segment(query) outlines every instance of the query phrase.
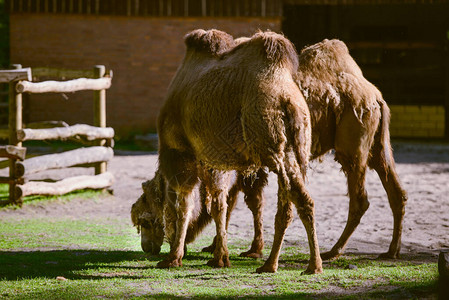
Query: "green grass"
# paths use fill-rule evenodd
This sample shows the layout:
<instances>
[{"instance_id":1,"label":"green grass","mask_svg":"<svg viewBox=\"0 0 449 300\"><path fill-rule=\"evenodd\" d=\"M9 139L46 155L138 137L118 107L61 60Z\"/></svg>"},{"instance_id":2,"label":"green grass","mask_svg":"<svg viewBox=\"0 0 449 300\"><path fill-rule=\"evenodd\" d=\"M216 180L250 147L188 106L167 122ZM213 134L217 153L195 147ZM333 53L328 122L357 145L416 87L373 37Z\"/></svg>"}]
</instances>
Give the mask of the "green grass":
<instances>
[{"instance_id":1,"label":"green grass","mask_svg":"<svg viewBox=\"0 0 449 300\"><path fill-rule=\"evenodd\" d=\"M437 275L436 264L419 264L403 260L398 262L374 260L361 256L348 256L325 265L324 274L309 276L300 275L307 265L307 256L301 253L305 250L294 247L283 249L279 271L275 274L256 274L255 269L262 265L263 261L241 258L237 254L244 249L244 245L230 245L232 267L225 269L214 269L204 265L211 255L199 252L201 248L210 242L210 237L201 237L189 250L183 261L184 267L168 270L158 270L155 266L160 257L146 255L140 250L139 239L134 229L124 219L70 220L62 218L50 220L39 217L21 220L6 217L0 223L0 298L23 299L88 299L96 297L108 298L171 297L254 297L285 297L312 296L325 291L341 291L360 290L354 297L386 297L397 294L411 298L434 293ZM353 270L345 269L348 264L356 265L359 269ZM168 246L164 245L162 252L168 253ZM61 281L56 277L63 277L68 280ZM390 288L385 292L381 292L385 286Z\"/></svg>"},{"instance_id":2,"label":"green grass","mask_svg":"<svg viewBox=\"0 0 449 300\"><path fill-rule=\"evenodd\" d=\"M423 263L407 256L401 260L378 260L368 255L348 255L329 263L325 263L323 275L300 275L307 265L308 256L304 254L308 250L297 247L283 247L278 273L272 274L258 274L254 272L264 261L242 258L237 255L248 247L249 241L229 239L231 267L224 269L213 269L205 265L212 255L199 252L211 242L211 236L203 235L189 247L181 268L162 270L155 268L157 262L167 255L168 245L164 243L161 256L150 256L141 251L139 238L128 217L100 217L94 218L61 216L51 219L38 215L21 216L17 214L4 214L0 221L0 299L82 299L103 298L112 299L167 298L288 298L343 298L347 299L420 298L437 294L437 263ZM70 200L62 198L61 205L69 204ZM263 252L266 258L270 250L268 246ZM358 267L354 270L346 269L350 264Z\"/></svg>"},{"instance_id":3,"label":"green grass","mask_svg":"<svg viewBox=\"0 0 449 300\"><path fill-rule=\"evenodd\" d=\"M64 203L71 200L76 198L81 199L96 199L104 195L107 191L86 189L84 190L80 190L69 193L62 196L47 196L35 195L27 196L23 198L23 205L37 205L42 203L54 201L58 201ZM0 184L0 203L2 203L0 206L0 210L5 209L10 209L12 205L8 205L9 197L9 186L6 184Z\"/></svg>"}]
</instances>

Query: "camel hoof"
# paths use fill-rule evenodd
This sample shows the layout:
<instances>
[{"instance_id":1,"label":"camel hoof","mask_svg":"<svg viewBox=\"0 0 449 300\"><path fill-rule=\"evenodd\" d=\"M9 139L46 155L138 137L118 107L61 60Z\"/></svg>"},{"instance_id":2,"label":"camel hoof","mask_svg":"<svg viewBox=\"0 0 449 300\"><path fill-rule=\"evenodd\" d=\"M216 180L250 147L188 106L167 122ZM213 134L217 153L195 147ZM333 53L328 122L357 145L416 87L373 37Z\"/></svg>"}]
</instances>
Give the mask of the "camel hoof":
<instances>
[{"instance_id":1,"label":"camel hoof","mask_svg":"<svg viewBox=\"0 0 449 300\"><path fill-rule=\"evenodd\" d=\"M213 253L215 249L215 246L213 245L212 245L202 248L201 252Z\"/></svg>"},{"instance_id":2,"label":"camel hoof","mask_svg":"<svg viewBox=\"0 0 449 300\"><path fill-rule=\"evenodd\" d=\"M260 274L261 273L275 273L277 270L277 266L266 264L263 265L263 266L256 269L256 272Z\"/></svg>"},{"instance_id":3,"label":"camel hoof","mask_svg":"<svg viewBox=\"0 0 449 300\"><path fill-rule=\"evenodd\" d=\"M229 258L225 257L224 257L221 259L217 260L213 258L207 262L207 265L211 267L216 268L230 267L230 263Z\"/></svg>"},{"instance_id":4,"label":"camel hoof","mask_svg":"<svg viewBox=\"0 0 449 300\"><path fill-rule=\"evenodd\" d=\"M242 252L240 255L240 257L247 257L255 259L262 258L263 256L264 255L260 252L254 251L248 250L250 251Z\"/></svg>"},{"instance_id":5,"label":"camel hoof","mask_svg":"<svg viewBox=\"0 0 449 300\"><path fill-rule=\"evenodd\" d=\"M301 275L308 275L319 274L323 273L323 269L321 268L313 268L313 269L309 267L306 270L301 273Z\"/></svg>"},{"instance_id":6,"label":"camel hoof","mask_svg":"<svg viewBox=\"0 0 449 300\"><path fill-rule=\"evenodd\" d=\"M398 259L400 257L399 253L396 252L394 253L387 252L385 253L380 254L378 258L381 259Z\"/></svg>"},{"instance_id":7,"label":"camel hoof","mask_svg":"<svg viewBox=\"0 0 449 300\"><path fill-rule=\"evenodd\" d=\"M157 263L156 268L164 268L181 267L182 265L182 260L180 259L167 259L162 261L161 261Z\"/></svg>"},{"instance_id":8,"label":"camel hoof","mask_svg":"<svg viewBox=\"0 0 449 300\"><path fill-rule=\"evenodd\" d=\"M337 253L330 251L322 253L321 252L320 256L322 260L332 260L336 259L342 254L338 253Z\"/></svg>"}]
</instances>

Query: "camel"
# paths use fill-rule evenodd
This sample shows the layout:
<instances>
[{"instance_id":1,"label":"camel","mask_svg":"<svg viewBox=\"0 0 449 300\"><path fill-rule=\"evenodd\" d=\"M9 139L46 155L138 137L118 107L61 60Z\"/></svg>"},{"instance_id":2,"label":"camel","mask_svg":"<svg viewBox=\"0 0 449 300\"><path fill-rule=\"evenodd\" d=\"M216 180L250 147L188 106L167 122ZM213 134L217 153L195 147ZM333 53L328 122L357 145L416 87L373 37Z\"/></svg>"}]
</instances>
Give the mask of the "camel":
<instances>
[{"instance_id":1,"label":"camel","mask_svg":"<svg viewBox=\"0 0 449 300\"><path fill-rule=\"evenodd\" d=\"M354 232L369 204L364 186L365 174L367 166L377 171L386 190L393 213L394 219L393 238L388 251L380 256L386 258L398 258L400 253L402 224L407 196L401 185L395 169L394 159L392 154L388 131L389 119L389 109L377 88L365 79L360 69L350 55L346 45L340 40L325 40L311 46L304 48L299 56L300 67L296 77L296 81L306 97L307 103L311 112L312 128L312 149L313 159L318 158L331 149L336 149L336 160L342 164L343 170L348 178L348 188L350 199L350 207L347 224L340 238L331 251L320 254L323 259L334 259L341 255L350 236ZM262 221L257 219L262 213L263 201L261 188L251 194L254 200L250 207L254 217L255 229L261 226ZM253 242L248 257L259 257L264 244ZM262 230L255 230L254 241L263 241ZM229 206L227 214L227 225L233 207ZM235 39L235 45L250 38L246 38ZM214 244L202 250L213 252ZM367 117L363 118L364 110L372 113ZM349 162L345 157L353 159ZM146 236L142 232L142 240ZM345 136L351 137L345 140Z\"/></svg>"},{"instance_id":2,"label":"camel","mask_svg":"<svg viewBox=\"0 0 449 300\"><path fill-rule=\"evenodd\" d=\"M160 253L161 247L165 239L171 246L174 232L168 232L170 228L164 229L164 224L169 224L175 221L176 216L172 213L175 209L170 202L165 201L166 182L159 169L157 170L154 177L142 184L143 193L136 202L132 205L131 212L131 219L138 232L141 236L141 246L143 251L155 255ZM229 215L235 206L239 192L243 192L245 202L252 212L257 213L261 213L263 208L258 206L263 204L264 200L258 197L263 197L262 189L268 182L268 174L262 169L257 172L257 182L250 177L245 177L241 174L233 174L234 179L232 182L228 192L227 203L228 207L226 225L226 231L229 224ZM212 218L208 210L207 188L199 181L193 192L195 193L193 210L186 234L185 244L192 243L195 239L212 220ZM245 257L258 258L262 257L262 252L264 244L263 237L263 215L254 215L254 238L250 249L240 254L240 256ZM203 249L203 252L212 252L215 248L215 242L211 245Z\"/></svg>"},{"instance_id":3,"label":"camel","mask_svg":"<svg viewBox=\"0 0 449 300\"><path fill-rule=\"evenodd\" d=\"M170 85L165 102L158 117L159 155L159 168L167 183L166 200L175 203L176 221L165 225L176 229L167 232L175 232L168 257L156 265L161 268L180 266L184 251L187 230L193 207L192 190L200 179L207 188L210 199L210 212L215 222L217 234L214 256L207 264L216 267L230 266L225 225L227 213L226 201L233 171L249 176L264 167L277 174L279 183L278 206L275 221L275 235L271 254L263 266L257 272L276 272L278 265L278 259L284 236L283 225L290 216L294 204L307 232L310 251L310 261L305 273L310 274L323 272L316 234L314 216L314 202L303 185L311 146L311 128L309 112L303 96L293 78L298 68L297 52L291 42L282 35L271 32L260 32L232 47L231 38L225 33L216 30L212 31L196 30L185 36L186 53L182 63Z\"/></svg>"},{"instance_id":4,"label":"camel","mask_svg":"<svg viewBox=\"0 0 449 300\"><path fill-rule=\"evenodd\" d=\"M331 250L320 255L325 260L336 258L341 255L350 237L360 222L361 218L369 206L365 185L365 176L367 167L374 169L378 174L386 192L394 218L393 238L388 251L380 256L387 258L399 258L401 242L402 225L407 197L406 193L403 189L395 169L395 164L390 142L389 129L390 114L389 109L380 92L375 86L365 79L361 70L349 53L347 46L341 41L336 39L326 40L304 48L299 54L299 67L295 79L305 98L310 110L312 126L312 159L318 158L334 148L336 161L340 163L347 178L348 191L350 202L347 223L341 236Z\"/></svg>"},{"instance_id":5,"label":"camel","mask_svg":"<svg viewBox=\"0 0 449 300\"><path fill-rule=\"evenodd\" d=\"M339 239L329 252L320 253L323 260L330 260L338 258L343 252L350 237L360 222L369 205L365 184L365 178L367 167L373 169L377 172L387 194L394 220L393 235L388 252L380 254L380 258L398 258L400 254L402 227L407 195L402 187L395 169L395 164L390 142L389 129L390 114L389 109L380 92L375 86L365 79L361 70L349 53L347 46L342 41L334 39L326 40L304 48L299 54L299 67L294 79L305 97L311 115L312 135L311 159L317 159L334 148L336 161L340 163L347 178L348 192L350 202L347 223ZM287 221L280 230L285 231L289 225ZM258 215L256 211L252 215Z\"/></svg>"},{"instance_id":6,"label":"camel","mask_svg":"<svg viewBox=\"0 0 449 300\"><path fill-rule=\"evenodd\" d=\"M294 79L305 97L311 115L312 135L311 159L317 159L334 148L336 161L340 163L347 178L348 190L350 201L347 223L339 239L330 251L321 253L321 258L325 260L335 259L341 255L350 237L355 230L364 214L369 207L369 203L365 187L365 175L368 166L377 172L387 194L394 220L393 235L388 252L380 254L380 258L398 258L400 254L402 226L407 198L407 194L402 187L395 169L395 164L391 147L389 133L389 126L390 114L389 109L380 92L375 86L365 79L361 70L349 53L347 46L341 41L336 39L326 40L304 48L299 55L299 67ZM283 232L288 227L289 223L284 223Z\"/></svg>"}]
</instances>

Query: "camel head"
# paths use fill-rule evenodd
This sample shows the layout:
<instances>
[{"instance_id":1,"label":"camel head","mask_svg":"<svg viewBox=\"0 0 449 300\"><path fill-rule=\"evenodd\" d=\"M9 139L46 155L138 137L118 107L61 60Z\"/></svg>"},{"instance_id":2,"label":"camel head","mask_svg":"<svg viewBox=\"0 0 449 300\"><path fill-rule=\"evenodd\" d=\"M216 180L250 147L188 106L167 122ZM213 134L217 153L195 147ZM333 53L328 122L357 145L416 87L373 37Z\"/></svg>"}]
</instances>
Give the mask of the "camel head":
<instances>
[{"instance_id":1,"label":"camel head","mask_svg":"<svg viewBox=\"0 0 449 300\"><path fill-rule=\"evenodd\" d=\"M139 198L132 206L131 211L131 218L133 223L137 228L138 233L141 235L141 246L143 251L150 253L153 255L159 254L162 245L164 240L163 211L163 202L165 189L164 188L164 180L158 171L153 179L142 183L143 194Z\"/></svg>"}]
</instances>

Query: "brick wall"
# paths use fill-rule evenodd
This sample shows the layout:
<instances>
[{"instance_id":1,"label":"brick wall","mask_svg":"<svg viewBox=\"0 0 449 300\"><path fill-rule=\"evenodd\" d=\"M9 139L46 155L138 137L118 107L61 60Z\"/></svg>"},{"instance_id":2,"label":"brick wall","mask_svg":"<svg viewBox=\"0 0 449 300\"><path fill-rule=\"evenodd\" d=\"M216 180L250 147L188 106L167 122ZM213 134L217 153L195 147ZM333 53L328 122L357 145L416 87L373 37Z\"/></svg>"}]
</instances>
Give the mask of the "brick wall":
<instances>
[{"instance_id":1,"label":"brick wall","mask_svg":"<svg viewBox=\"0 0 449 300\"><path fill-rule=\"evenodd\" d=\"M445 131L445 111L444 106L416 106L394 105L390 105L391 117L390 130L391 136L395 137L432 138L440 138L444 137Z\"/></svg>"},{"instance_id":2,"label":"brick wall","mask_svg":"<svg viewBox=\"0 0 449 300\"><path fill-rule=\"evenodd\" d=\"M107 93L107 125L115 128L119 135L147 132L155 129L156 119L170 81L183 57L184 51L183 37L188 31L198 28L208 29L213 28L223 30L237 37L251 35L258 29L280 31L281 18L165 18L106 16L31 14L12 14L10 18L10 34L11 62L21 64L25 67L56 67L78 69L89 69L98 64L102 64L114 71L113 85ZM46 120L66 120L69 124L80 123L93 123L91 92L82 92L64 97L60 95L30 96L25 102L25 108L28 113L24 118L31 122Z\"/></svg>"}]
</instances>

